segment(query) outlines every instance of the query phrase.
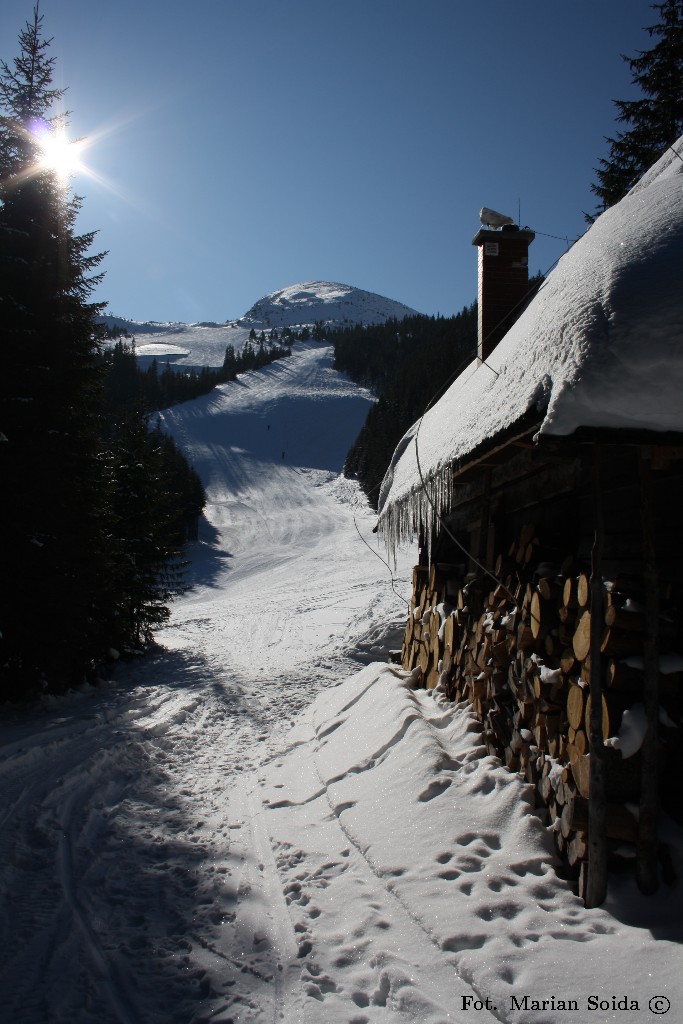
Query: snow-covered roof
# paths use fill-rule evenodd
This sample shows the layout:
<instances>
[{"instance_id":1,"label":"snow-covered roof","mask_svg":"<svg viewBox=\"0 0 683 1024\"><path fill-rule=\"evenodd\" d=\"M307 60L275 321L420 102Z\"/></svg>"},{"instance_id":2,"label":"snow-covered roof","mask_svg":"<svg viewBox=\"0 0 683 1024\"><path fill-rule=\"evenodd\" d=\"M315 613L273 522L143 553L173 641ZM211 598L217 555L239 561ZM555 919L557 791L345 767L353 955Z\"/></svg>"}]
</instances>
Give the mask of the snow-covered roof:
<instances>
[{"instance_id":1,"label":"snow-covered roof","mask_svg":"<svg viewBox=\"0 0 683 1024\"><path fill-rule=\"evenodd\" d=\"M531 304L484 363L474 360L460 375L442 398L408 431L396 449L380 493L380 529L392 543L412 534L414 520L431 524L435 505L442 512L450 501L452 468L487 446L493 446L530 418L540 425L535 438L571 436L581 428L660 432L683 432L683 136L617 205L603 213L550 273Z\"/></svg>"}]
</instances>

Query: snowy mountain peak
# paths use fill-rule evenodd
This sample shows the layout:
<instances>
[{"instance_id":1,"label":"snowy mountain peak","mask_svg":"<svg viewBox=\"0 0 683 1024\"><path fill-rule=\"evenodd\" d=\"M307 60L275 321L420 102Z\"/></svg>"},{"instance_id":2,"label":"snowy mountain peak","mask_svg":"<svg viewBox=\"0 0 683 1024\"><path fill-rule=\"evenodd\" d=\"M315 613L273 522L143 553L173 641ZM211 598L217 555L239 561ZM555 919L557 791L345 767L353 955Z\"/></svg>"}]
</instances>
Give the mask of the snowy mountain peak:
<instances>
[{"instance_id":1,"label":"snowy mountain peak","mask_svg":"<svg viewBox=\"0 0 683 1024\"><path fill-rule=\"evenodd\" d=\"M311 326L320 322L330 327L359 324L367 325L381 323L391 318L401 319L416 314L415 310L399 302L352 286L324 281L315 281L296 284L268 294L254 304L248 312L239 319L220 324L208 322L189 324L133 321L107 314L99 318L111 329L118 329L137 339L137 356L147 365L154 359L180 366L222 366L227 344L241 352L253 328L258 332L274 328Z\"/></svg>"},{"instance_id":2,"label":"snowy mountain peak","mask_svg":"<svg viewBox=\"0 0 683 1024\"><path fill-rule=\"evenodd\" d=\"M340 326L344 324L370 324L381 323L391 318L401 319L407 316L415 315L416 311L402 303L356 287L329 281L315 281L295 284L269 294L257 301L237 323L256 328L288 327L323 322L328 325Z\"/></svg>"}]
</instances>

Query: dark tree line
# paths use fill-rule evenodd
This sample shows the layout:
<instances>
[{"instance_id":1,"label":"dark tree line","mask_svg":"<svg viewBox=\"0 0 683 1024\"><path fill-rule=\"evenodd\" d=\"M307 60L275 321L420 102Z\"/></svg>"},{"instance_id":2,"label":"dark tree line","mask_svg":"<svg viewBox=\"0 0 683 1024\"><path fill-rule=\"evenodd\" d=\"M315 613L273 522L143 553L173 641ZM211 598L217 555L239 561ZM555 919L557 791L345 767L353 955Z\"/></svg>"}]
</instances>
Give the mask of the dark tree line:
<instances>
[{"instance_id":1,"label":"dark tree line","mask_svg":"<svg viewBox=\"0 0 683 1024\"><path fill-rule=\"evenodd\" d=\"M343 329L331 335L335 351L335 368L348 373L354 380L369 387L378 397L346 459L344 474L357 477L373 506L377 505L379 487L397 444L405 432L422 414L430 401L475 356L477 340L477 304L452 317L412 316L401 321L391 320L381 325Z\"/></svg>"},{"instance_id":2,"label":"dark tree line","mask_svg":"<svg viewBox=\"0 0 683 1024\"><path fill-rule=\"evenodd\" d=\"M168 601L183 588L181 544L204 502L202 486L170 439L149 428L142 410L122 403L107 408L104 383L107 370L100 343L99 304L90 300L103 254L90 254L94 233L76 234L75 224L80 204L43 160L42 135L52 138L62 124L48 113L63 94L52 87L54 59L49 56L37 7L19 38L19 55L11 65L0 61L0 310L3 348L0 381L0 468L3 484L0 523L2 582L0 589L0 699L26 698L47 689L57 691L97 675L111 648L126 650L145 644L168 613Z\"/></svg>"},{"instance_id":3,"label":"dark tree line","mask_svg":"<svg viewBox=\"0 0 683 1024\"><path fill-rule=\"evenodd\" d=\"M636 57L623 57L631 72L633 81L641 95L634 100L616 100L617 120L626 129L606 138L609 148L608 156L600 159L596 172L597 181L590 187L600 203L596 215L619 201L639 179L683 133L683 0L666 0L651 5L659 15L659 21L645 29L656 44L648 51L640 51Z\"/></svg>"}]
</instances>

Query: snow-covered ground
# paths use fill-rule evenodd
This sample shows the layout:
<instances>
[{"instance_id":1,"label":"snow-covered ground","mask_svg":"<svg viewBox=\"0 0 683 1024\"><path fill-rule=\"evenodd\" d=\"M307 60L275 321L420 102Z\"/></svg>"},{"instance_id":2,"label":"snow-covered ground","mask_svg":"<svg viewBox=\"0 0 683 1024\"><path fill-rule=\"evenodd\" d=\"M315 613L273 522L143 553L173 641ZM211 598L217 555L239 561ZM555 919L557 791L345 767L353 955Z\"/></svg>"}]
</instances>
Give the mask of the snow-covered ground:
<instances>
[{"instance_id":1,"label":"snow-covered ground","mask_svg":"<svg viewBox=\"0 0 683 1024\"><path fill-rule=\"evenodd\" d=\"M238 321L227 324L142 323L117 317L103 317L109 326L127 330L129 338L135 339L136 351L140 365L144 368L149 366L155 358L162 369L167 365L188 369L206 366L215 368L223 365L227 346L232 345L236 352L241 352L248 340L251 328Z\"/></svg>"},{"instance_id":2,"label":"snow-covered ground","mask_svg":"<svg viewBox=\"0 0 683 1024\"><path fill-rule=\"evenodd\" d=\"M2 709L0 869L0 1019L15 1024L230 1024L435 1024L496 1021L524 1024L651 1020L670 1001L669 1021L681 1018L681 888L667 889L647 905L627 882L612 885L607 907L590 913L555 874L548 830L531 812L529 788L484 754L476 723L467 711L412 687L410 678L383 658L406 611L384 564L360 541L356 527L374 548L373 517L354 484L338 473L372 399L334 371L330 346L297 344L293 356L165 413L162 419L195 463L207 485L209 501L203 533L191 552L193 589L178 601L156 655L119 667L113 683L45 703L24 714ZM398 593L408 596L408 553L399 566ZM680 871L680 833L668 835Z\"/></svg>"}]
</instances>

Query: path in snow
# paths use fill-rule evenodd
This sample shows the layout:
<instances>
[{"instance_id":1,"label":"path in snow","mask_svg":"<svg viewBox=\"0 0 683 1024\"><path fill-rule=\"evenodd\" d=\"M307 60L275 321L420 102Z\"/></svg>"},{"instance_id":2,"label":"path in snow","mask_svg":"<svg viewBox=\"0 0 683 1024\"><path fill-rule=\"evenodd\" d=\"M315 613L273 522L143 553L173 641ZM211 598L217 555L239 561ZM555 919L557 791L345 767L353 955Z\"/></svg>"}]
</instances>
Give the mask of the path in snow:
<instances>
[{"instance_id":1,"label":"path in snow","mask_svg":"<svg viewBox=\"0 0 683 1024\"><path fill-rule=\"evenodd\" d=\"M282 746L291 722L323 686L338 682L356 659L386 644L387 623L400 621L402 606L390 589L388 571L359 540L353 520L371 542L374 519L354 484L339 477L345 454L368 410L372 397L333 371L330 346L296 346L294 356L165 413L162 421L184 447L205 480L209 498L202 538L194 547L191 578L196 587L177 603L160 652L116 673L121 687L74 695L22 718L6 711L0 776L4 793L0 855L6 906L0 930L0 1003L8 1020L35 1022L269 1020L282 1000L283 980L278 969L296 947L289 919L272 911L278 877L251 812L247 772Z\"/></svg>"}]
</instances>

